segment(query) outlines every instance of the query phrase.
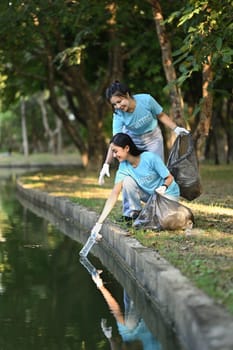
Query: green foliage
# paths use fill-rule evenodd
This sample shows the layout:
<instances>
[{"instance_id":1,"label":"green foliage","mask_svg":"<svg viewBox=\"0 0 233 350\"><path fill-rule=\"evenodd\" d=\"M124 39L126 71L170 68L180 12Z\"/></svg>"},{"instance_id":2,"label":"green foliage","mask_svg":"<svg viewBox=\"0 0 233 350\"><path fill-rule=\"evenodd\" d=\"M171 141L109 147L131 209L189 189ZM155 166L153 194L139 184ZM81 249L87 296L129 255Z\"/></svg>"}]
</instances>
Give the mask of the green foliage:
<instances>
[{"instance_id":1,"label":"green foliage","mask_svg":"<svg viewBox=\"0 0 233 350\"><path fill-rule=\"evenodd\" d=\"M89 139L93 138L87 126L86 120L93 118L93 128L102 125L105 137L110 136L112 116L105 108L103 113L101 109L103 104L104 93L107 83L111 81L111 76L114 52L116 47L120 48L121 54L118 60L122 60L122 65L119 61L116 66L122 67L123 71L119 71L119 77L123 74L123 80L130 84L133 93L150 91L162 104L168 103L168 96L164 94L162 88L166 84L161 63L161 56L150 5L146 2L135 1L131 2L119 1L113 17L111 13L112 1L86 1L86 0L67 2L60 0L49 2L38 0L25 3L20 1L0 4L0 41L5 44L1 46L0 67L1 76L5 79L0 97L4 109L13 108L14 104L19 102L22 96L30 100L33 95L39 91L53 89L56 99L63 95L65 100L69 90L69 101L66 101L66 112L74 106L80 119L76 117L71 126L74 130L78 125L79 135L83 144ZM37 134L36 139L43 138L43 132L42 123L30 123L41 117L36 104L33 118L29 110L28 124L29 139ZM89 98L96 99L99 104L95 115L89 116ZM94 132L99 135L99 129Z\"/></svg>"},{"instance_id":2,"label":"green foliage","mask_svg":"<svg viewBox=\"0 0 233 350\"><path fill-rule=\"evenodd\" d=\"M214 81L217 82L226 71L229 77L232 76L232 63L233 51L232 46L233 42L232 35L233 26L232 19L232 0L225 0L220 2L216 0L201 0L197 1L191 0L184 7L170 15L167 22L175 24L183 30L185 37L182 45L172 54L175 58L175 64L179 64L179 68L181 75L177 81L181 86L185 80L191 77L194 72L202 70L202 65L207 62L211 63L212 68L215 74Z\"/></svg>"},{"instance_id":3,"label":"green foliage","mask_svg":"<svg viewBox=\"0 0 233 350\"><path fill-rule=\"evenodd\" d=\"M111 133L111 112L104 102L105 88L112 80L119 77L128 83L133 93L149 92L168 110L170 103L168 87L165 91L166 81L161 60L161 50L157 36L150 1L130 1L119 0L113 9L111 1L101 0L91 0L70 1L56 0L51 2L39 0L23 2L18 0L13 2L0 2L0 84L1 88L0 97L3 110L12 109L22 96L30 98L39 91L50 90L58 101L62 95L66 106L63 110L66 115L76 112L74 122L69 125L74 135L78 129L78 137L85 149L93 150L91 143L94 134L107 139ZM200 72L203 63L211 56L215 82L213 87L225 93L231 89L232 67L232 33L231 0L217 1L192 0L179 2L160 0L164 15L166 27L174 52L175 63L179 67L178 82L182 86L187 104L194 108L201 96ZM90 112L90 101L97 107ZM33 130L34 125L29 125L29 131ZM34 116L40 116L38 110ZM39 133L43 134L42 126ZM90 124L94 129L90 131ZM29 120L34 121L32 116Z\"/></svg>"},{"instance_id":4,"label":"green foliage","mask_svg":"<svg viewBox=\"0 0 233 350\"><path fill-rule=\"evenodd\" d=\"M0 115L0 152L9 152L13 151L15 147L18 148L19 143L20 145L21 127L20 122L18 118L16 113L13 111L7 111L5 112L1 112Z\"/></svg>"},{"instance_id":5,"label":"green foliage","mask_svg":"<svg viewBox=\"0 0 233 350\"><path fill-rule=\"evenodd\" d=\"M159 89L152 88L155 82L165 84L161 63L161 57L159 45L157 39L150 5L145 2L136 1L129 3L122 1L118 2L116 14L116 27L117 35L113 41L109 41L108 31L111 29L108 21L110 17L106 1L87 1L73 2L66 6L64 1L58 0L51 3L40 1L30 1L25 4L21 2L14 3L10 6L1 3L1 32L2 38L5 43L2 63L5 67L5 71L8 76L9 83L3 95L6 106L20 95L26 96L46 85L46 51L50 51L53 61L57 68L63 68L67 65L73 65L80 64L80 58L85 66L86 73L91 85L96 85L96 79L102 78L108 68L106 59L109 47L116 45L120 45L122 49L122 55L126 66L124 74L126 79L139 89L157 91L155 95L163 96ZM13 32L10 23L15 23ZM6 61L11 62L10 65L6 65ZM58 75L54 78L62 79ZM95 56L95 60L90 59Z\"/></svg>"}]
</instances>

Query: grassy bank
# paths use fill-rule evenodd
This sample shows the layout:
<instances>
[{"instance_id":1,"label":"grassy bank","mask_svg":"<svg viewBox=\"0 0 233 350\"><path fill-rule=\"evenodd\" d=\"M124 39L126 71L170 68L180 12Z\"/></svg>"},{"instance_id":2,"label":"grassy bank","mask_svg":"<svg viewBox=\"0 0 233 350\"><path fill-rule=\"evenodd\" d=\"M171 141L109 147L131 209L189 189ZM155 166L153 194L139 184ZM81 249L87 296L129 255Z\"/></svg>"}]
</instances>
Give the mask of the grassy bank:
<instances>
[{"instance_id":1,"label":"grassy bank","mask_svg":"<svg viewBox=\"0 0 233 350\"><path fill-rule=\"evenodd\" d=\"M18 153L14 153L10 154L6 152L7 153L0 153L0 167L14 167L21 166L25 167L25 166L48 165L58 165L56 164L65 165L76 165L81 163L80 157L78 153L73 152L69 153L69 152L64 153L55 155L52 155L48 153L40 153L30 154L29 156L25 156L22 154Z\"/></svg>"},{"instance_id":2,"label":"grassy bank","mask_svg":"<svg viewBox=\"0 0 233 350\"><path fill-rule=\"evenodd\" d=\"M130 234L134 236L144 245L155 249L164 257L175 266L195 284L218 302L222 304L233 314L233 165L222 165L218 166L201 164L200 171L202 180L203 192L200 197L191 202L181 201L193 211L195 222L191 235L186 235L184 231L163 231L159 232L149 231L138 231L126 228ZM22 177L25 186L48 192L56 196L67 196L73 201L100 212L109 193L113 183L114 174L108 179L103 187L99 187L97 181L98 173L88 173L84 171L74 171L56 172L52 171L38 172L36 174ZM113 221L121 215L121 200L109 217Z\"/></svg>"}]
</instances>

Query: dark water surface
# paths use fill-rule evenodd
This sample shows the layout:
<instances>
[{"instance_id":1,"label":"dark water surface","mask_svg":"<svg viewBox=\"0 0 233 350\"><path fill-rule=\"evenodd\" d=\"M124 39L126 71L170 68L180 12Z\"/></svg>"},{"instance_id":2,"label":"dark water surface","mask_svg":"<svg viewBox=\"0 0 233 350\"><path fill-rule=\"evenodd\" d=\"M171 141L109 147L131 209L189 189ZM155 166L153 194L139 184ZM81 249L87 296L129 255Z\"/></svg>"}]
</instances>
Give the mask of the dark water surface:
<instances>
[{"instance_id":1,"label":"dark water surface","mask_svg":"<svg viewBox=\"0 0 233 350\"><path fill-rule=\"evenodd\" d=\"M80 261L78 253L83 245L69 237L66 232L62 232L60 225L55 225L22 205L16 196L15 178L13 174L3 176L0 169L0 320L0 350L38 350L106 350L130 349L157 350L182 350L171 329L165 325L158 312L154 312L145 296L121 267L110 256L105 259L108 263L103 266L103 262L92 255L88 256L88 260ZM103 270L100 276L104 283L104 293L102 294L94 281L99 280L97 270ZM124 327L121 320L125 322Z\"/></svg>"}]
</instances>

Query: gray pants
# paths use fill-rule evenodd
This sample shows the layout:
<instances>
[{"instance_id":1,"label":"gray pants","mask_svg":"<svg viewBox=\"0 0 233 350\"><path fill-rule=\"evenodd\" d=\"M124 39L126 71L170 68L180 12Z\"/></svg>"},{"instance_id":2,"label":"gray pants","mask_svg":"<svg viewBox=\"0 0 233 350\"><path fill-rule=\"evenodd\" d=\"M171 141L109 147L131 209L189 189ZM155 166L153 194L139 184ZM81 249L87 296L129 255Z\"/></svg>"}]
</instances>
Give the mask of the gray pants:
<instances>
[{"instance_id":1,"label":"gray pants","mask_svg":"<svg viewBox=\"0 0 233 350\"><path fill-rule=\"evenodd\" d=\"M126 176L123 181L123 200L124 198L123 207L123 215L126 216L130 217L132 215L130 215L132 211L141 211L142 207L141 202L142 202L146 203L151 195L141 189L136 182L131 176ZM174 201L179 201L179 197L175 197L171 195L165 195L165 196L170 199Z\"/></svg>"},{"instance_id":2,"label":"gray pants","mask_svg":"<svg viewBox=\"0 0 233 350\"><path fill-rule=\"evenodd\" d=\"M161 130L159 126L158 126L152 131L139 136L131 135L129 131L125 130L126 133L130 135L136 145L140 150L149 151L154 153L160 156L163 161L164 161L164 150L163 139ZM135 210L141 210L141 205L139 209L139 205L140 201L133 201L137 198L132 198L137 195L136 194L137 189L133 191L135 191L130 197L131 199L129 204L129 199L128 190L127 190L123 188L123 215L126 216L130 216L130 211ZM140 190L137 184L135 183L137 187L138 191ZM149 195L145 201L146 202L149 197ZM136 206L138 208L133 208ZM124 183L123 186L124 188ZM132 204L135 203L137 204Z\"/></svg>"},{"instance_id":3,"label":"gray pants","mask_svg":"<svg viewBox=\"0 0 233 350\"><path fill-rule=\"evenodd\" d=\"M141 205L141 201L146 202L150 196L150 195L146 193L141 189L133 178L129 176L124 177L123 186L123 215L126 216L130 217L132 215L130 215L132 211L139 211L142 209Z\"/></svg>"},{"instance_id":4,"label":"gray pants","mask_svg":"<svg viewBox=\"0 0 233 350\"><path fill-rule=\"evenodd\" d=\"M159 126L157 126L153 131L146 133L142 135L136 135L138 136L133 135L128 131L126 129L126 132L133 140L136 145L140 150L153 152L154 153L160 156L163 161L164 161L164 149L163 138L161 130Z\"/></svg>"}]
</instances>

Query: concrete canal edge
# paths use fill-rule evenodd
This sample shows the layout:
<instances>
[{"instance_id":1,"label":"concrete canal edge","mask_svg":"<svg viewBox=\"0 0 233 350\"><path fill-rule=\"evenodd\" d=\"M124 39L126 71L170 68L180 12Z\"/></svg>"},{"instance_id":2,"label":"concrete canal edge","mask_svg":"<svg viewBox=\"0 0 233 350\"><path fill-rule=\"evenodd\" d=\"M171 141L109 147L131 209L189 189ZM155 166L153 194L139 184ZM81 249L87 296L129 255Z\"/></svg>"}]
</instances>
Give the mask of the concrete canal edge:
<instances>
[{"instance_id":1,"label":"concrete canal edge","mask_svg":"<svg viewBox=\"0 0 233 350\"><path fill-rule=\"evenodd\" d=\"M150 299L152 303L158 305L163 316L174 328L179 337L184 344L188 344L190 350L233 350L233 316L204 293L193 285L189 280L180 273L180 271L171 265L155 251L141 245L135 238L128 236L127 232L123 230L116 225L107 220L104 224L101 232L103 236L103 241L114 253L129 272L133 275ZM35 205L44 209L54 215L60 216L67 220L72 221L74 225L87 229L91 229L97 220L97 214L83 207L73 203L65 197L55 197L44 192L25 188L19 179L17 182L17 190L19 195Z\"/></svg>"}]
</instances>

